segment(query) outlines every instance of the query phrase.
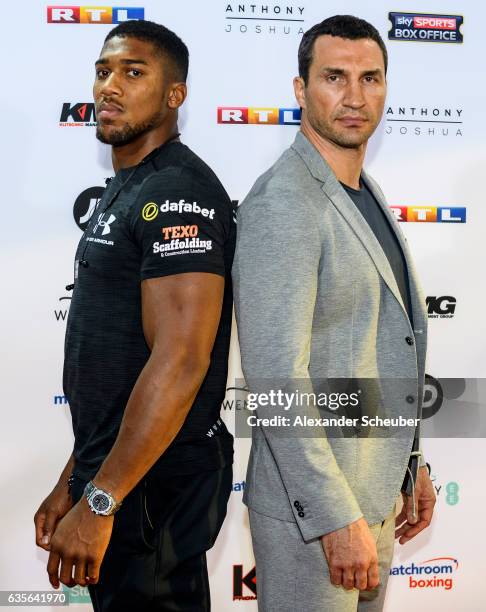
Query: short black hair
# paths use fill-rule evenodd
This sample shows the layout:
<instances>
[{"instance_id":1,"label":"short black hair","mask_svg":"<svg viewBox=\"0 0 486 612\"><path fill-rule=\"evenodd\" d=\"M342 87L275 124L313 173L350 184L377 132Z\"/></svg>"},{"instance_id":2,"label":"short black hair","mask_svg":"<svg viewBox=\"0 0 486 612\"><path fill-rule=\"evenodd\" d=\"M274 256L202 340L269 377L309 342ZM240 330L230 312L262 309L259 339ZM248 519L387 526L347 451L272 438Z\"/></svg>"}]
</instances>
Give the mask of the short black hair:
<instances>
[{"instance_id":1,"label":"short black hair","mask_svg":"<svg viewBox=\"0 0 486 612\"><path fill-rule=\"evenodd\" d=\"M174 76L177 80L185 82L188 74L189 54L188 49L184 42L173 32L164 26L147 20L129 20L118 25L109 32L104 41L105 44L114 37L131 37L143 41L150 42L155 48L157 52L169 59L173 66L174 70Z\"/></svg>"},{"instance_id":2,"label":"short black hair","mask_svg":"<svg viewBox=\"0 0 486 612\"><path fill-rule=\"evenodd\" d=\"M307 85L309 74L309 70L313 57L313 48L316 39L323 35L327 35L344 38L349 40L370 39L376 42L380 48L383 54L385 70L386 75L388 64L388 56L385 44L378 31L373 25L366 21L357 17L349 15L336 15L326 19L310 28L302 37L298 52L298 57L299 75Z\"/></svg>"}]
</instances>

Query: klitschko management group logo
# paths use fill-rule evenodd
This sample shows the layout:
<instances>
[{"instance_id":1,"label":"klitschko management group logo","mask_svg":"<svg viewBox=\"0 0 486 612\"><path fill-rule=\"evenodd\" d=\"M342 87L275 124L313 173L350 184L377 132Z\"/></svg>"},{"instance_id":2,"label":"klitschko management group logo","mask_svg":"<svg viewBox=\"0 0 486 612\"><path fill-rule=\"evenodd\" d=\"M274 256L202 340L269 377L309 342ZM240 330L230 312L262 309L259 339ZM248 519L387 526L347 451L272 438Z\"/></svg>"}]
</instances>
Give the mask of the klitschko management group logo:
<instances>
[{"instance_id":1,"label":"klitschko management group logo","mask_svg":"<svg viewBox=\"0 0 486 612\"><path fill-rule=\"evenodd\" d=\"M457 302L456 298L453 296L427 296L426 299L428 318L453 318L455 313Z\"/></svg>"},{"instance_id":2,"label":"klitschko management group logo","mask_svg":"<svg viewBox=\"0 0 486 612\"><path fill-rule=\"evenodd\" d=\"M59 127L96 127L96 122L95 107L94 103L80 102L76 103L64 102L62 108L59 121Z\"/></svg>"},{"instance_id":3,"label":"klitschko management group logo","mask_svg":"<svg viewBox=\"0 0 486 612\"><path fill-rule=\"evenodd\" d=\"M137 20L144 19L144 8L140 7L115 7L103 6L99 7L93 6L47 6L47 22L53 24L119 24L129 20Z\"/></svg>"},{"instance_id":4,"label":"klitschko management group logo","mask_svg":"<svg viewBox=\"0 0 486 612\"><path fill-rule=\"evenodd\" d=\"M243 601L256 600L257 598L256 569L254 565L246 574L241 563L233 566L233 601Z\"/></svg>"},{"instance_id":5,"label":"klitschko management group logo","mask_svg":"<svg viewBox=\"0 0 486 612\"><path fill-rule=\"evenodd\" d=\"M459 28L463 22L463 17L458 15L441 15L414 13L390 12L389 17L392 27L388 34L389 40L453 43L463 43L463 36Z\"/></svg>"}]
</instances>

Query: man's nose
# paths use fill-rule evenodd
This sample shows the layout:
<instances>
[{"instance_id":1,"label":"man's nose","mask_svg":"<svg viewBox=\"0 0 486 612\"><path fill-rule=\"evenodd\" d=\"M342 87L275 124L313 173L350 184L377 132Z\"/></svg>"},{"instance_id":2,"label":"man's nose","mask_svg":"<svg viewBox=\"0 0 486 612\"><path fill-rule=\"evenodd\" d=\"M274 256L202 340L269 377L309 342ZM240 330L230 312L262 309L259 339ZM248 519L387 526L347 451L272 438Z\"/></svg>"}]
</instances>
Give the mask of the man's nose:
<instances>
[{"instance_id":1,"label":"man's nose","mask_svg":"<svg viewBox=\"0 0 486 612\"><path fill-rule=\"evenodd\" d=\"M364 97L361 83L358 81L350 80L347 84L343 101L343 105L356 109L361 108L365 103L365 99Z\"/></svg>"},{"instance_id":2,"label":"man's nose","mask_svg":"<svg viewBox=\"0 0 486 612\"><path fill-rule=\"evenodd\" d=\"M115 72L113 72L102 81L99 89L99 93L105 97L109 97L113 95L121 95L122 91L119 77L117 76Z\"/></svg>"}]
</instances>

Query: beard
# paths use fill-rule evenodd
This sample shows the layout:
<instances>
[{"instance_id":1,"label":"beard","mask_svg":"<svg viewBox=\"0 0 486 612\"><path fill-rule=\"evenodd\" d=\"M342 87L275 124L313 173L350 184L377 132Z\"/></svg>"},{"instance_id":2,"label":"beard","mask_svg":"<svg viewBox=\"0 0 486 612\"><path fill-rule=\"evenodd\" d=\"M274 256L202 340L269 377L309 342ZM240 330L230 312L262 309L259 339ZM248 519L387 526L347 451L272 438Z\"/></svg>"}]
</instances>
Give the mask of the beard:
<instances>
[{"instance_id":1,"label":"beard","mask_svg":"<svg viewBox=\"0 0 486 612\"><path fill-rule=\"evenodd\" d=\"M127 123L118 129L110 130L106 135L103 131L103 129L98 123L96 130L96 138L103 143L116 147L122 146L131 143L143 135L160 126L163 122L164 118L162 112L157 112L145 121L131 125Z\"/></svg>"}]
</instances>

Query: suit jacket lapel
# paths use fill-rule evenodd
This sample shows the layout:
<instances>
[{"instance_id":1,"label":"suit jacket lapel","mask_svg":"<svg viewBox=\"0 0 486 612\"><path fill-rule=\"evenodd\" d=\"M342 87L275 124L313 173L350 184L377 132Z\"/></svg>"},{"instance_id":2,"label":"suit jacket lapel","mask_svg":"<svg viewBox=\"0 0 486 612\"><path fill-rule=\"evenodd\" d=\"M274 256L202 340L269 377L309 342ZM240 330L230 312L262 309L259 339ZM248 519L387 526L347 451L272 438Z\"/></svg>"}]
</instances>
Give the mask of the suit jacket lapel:
<instances>
[{"instance_id":1,"label":"suit jacket lapel","mask_svg":"<svg viewBox=\"0 0 486 612\"><path fill-rule=\"evenodd\" d=\"M400 226L380 190L376 187L376 183L368 177L365 171L362 171L362 177L386 216L392 229L395 233L397 237L406 261L409 283L409 287L412 305L412 312L415 331L422 331L423 326L425 325L424 318L426 318L425 311L425 301L422 294L416 271L408 245Z\"/></svg>"},{"instance_id":2,"label":"suit jacket lapel","mask_svg":"<svg viewBox=\"0 0 486 612\"><path fill-rule=\"evenodd\" d=\"M347 222L368 252L379 273L405 312L406 310L392 270L388 260L380 244L368 224L338 181L328 164L314 147L302 133L298 132L292 148L299 154L313 176L322 183L322 189L327 197ZM367 184L379 203L383 206L382 198L373 187L368 179Z\"/></svg>"}]
</instances>

